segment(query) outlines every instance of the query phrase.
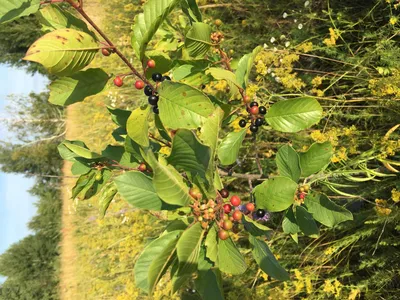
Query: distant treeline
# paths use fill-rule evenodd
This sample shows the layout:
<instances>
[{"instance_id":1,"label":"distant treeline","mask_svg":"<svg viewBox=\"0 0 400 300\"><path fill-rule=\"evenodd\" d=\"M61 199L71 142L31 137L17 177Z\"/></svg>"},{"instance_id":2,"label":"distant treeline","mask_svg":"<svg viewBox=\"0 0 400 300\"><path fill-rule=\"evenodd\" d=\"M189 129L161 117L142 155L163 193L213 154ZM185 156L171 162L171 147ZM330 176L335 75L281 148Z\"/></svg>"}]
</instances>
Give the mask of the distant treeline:
<instances>
[{"instance_id":1,"label":"distant treeline","mask_svg":"<svg viewBox=\"0 0 400 300\"><path fill-rule=\"evenodd\" d=\"M0 274L8 278L0 288L0 298L5 300L22 299L58 299L59 265L59 249L62 206L60 192L62 161L57 150L57 146L63 137L64 125L63 110L48 103L48 92L39 94L32 94L28 97L10 99L11 104L8 110L13 112L6 125L16 138L16 143L0 142L0 168L2 172L23 174L28 177L35 178L35 184L29 192L38 199L37 205L37 213L29 223L29 228L34 232L10 247L5 253L0 256Z\"/></svg>"}]
</instances>

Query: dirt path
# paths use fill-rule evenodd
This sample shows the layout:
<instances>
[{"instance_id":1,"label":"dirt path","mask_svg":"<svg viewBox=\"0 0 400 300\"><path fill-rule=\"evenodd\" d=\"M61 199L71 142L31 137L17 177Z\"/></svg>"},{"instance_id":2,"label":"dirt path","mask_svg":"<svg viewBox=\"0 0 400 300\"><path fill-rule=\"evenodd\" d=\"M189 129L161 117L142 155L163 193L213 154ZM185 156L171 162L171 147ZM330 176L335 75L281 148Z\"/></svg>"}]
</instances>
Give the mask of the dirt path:
<instances>
[{"instance_id":1,"label":"dirt path","mask_svg":"<svg viewBox=\"0 0 400 300\"><path fill-rule=\"evenodd\" d=\"M75 230L75 210L74 203L71 199L71 190L76 180L75 178L67 178L72 175L70 171L71 167L71 162L65 162L63 168L63 173L65 177L62 186L62 198L63 202L62 217L62 240L60 245L61 249L61 253L60 290L60 298L63 300L73 300L82 299L79 295L78 288L77 273L78 253L76 247L74 234ZM79 127L75 125L79 119L79 107L75 105L68 108L66 116L67 117L66 126L66 139L71 140L79 139L80 133ZM101 21L103 16L101 7L100 0L85 1L84 9L87 13L97 24L101 25Z\"/></svg>"}]
</instances>

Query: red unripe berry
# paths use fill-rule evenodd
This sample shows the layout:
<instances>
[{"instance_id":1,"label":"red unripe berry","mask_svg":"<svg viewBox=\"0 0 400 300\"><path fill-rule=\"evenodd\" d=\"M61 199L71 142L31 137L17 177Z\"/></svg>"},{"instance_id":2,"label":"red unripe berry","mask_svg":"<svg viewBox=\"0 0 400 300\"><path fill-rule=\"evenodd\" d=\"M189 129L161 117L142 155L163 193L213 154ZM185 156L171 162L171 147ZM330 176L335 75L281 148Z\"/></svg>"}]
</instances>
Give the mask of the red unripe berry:
<instances>
[{"instance_id":1,"label":"red unripe berry","mask_svg":"<svg viewBox=\"0 0 400 300\"><path fill-rule=\"evenodd\" d=\"M143 89L145 85L143 81L141 80L137 80L135 83L135 88L139 90Z\"/></svg>"},{"instance_id":2,"label":"red unripe berry","mask_svg":"<svg viewBox=\"0 0 400 300\"><path fill-rule=\"evenodd\" d=\"M233 214L232 216L235 221L240 221L242 219L242 215L243 215L241 211L237 210L233 213Z\"/></svg>"},{"instance_id":3,"label":"red unripe berry","mask_svg":"<svg viewBox=\"0 0 400 300\"><path fill-rule=\"evenodd\" d=\"M301 199L305 199L305 193L300 193L299 198Z\"/></svg>"},{"instance_id":4,"label":"red unripe berry","mask_svg":"<svg viewBox=\"0 0 400 300\"><path fill-rule=\"evenodd\" d=\"M255 207L254 203L247 203L246 206L246 210L250 212L253 212L255 208Z\"/></svg>"},{"instance_id":5,"label":"red unripe berry","mask_svg":"<svg viewBox=\"0 0 400 300\"><path fill-rule=\"evenodd\" d=\"M110 56L111 52L110 53L109 49L105 48L104 47L101 51L103 55L107 57L108 56Z\"/></svg>"},{"instance_id":6,"label":"red unripe berry","mask_svg":"<svg viewBox=\"0 0 400 300\"><path fill-rule=\"evenodd\" d=\"M241 199L237 196L235 195L231 197L230 202L233 206L239 206L241 203Z\"/></svg>"},{"instance_id":7,"label":"red unripe berry","mask_svg":"<svg viewBox=\"0 0 400 300\"><path fill-rule=\"evenodd\" d=\"M244 102L245 103L249 103L251 100L250 96L247 96L247 95L243 98Z\"/></svg>"},{"instance_id":8,"label":"red unripe berry","mask_svg":"<svg viewBox=\"0 0 400 300\"><path fill-rule=\"evenodd\" d=\"M147 168L146 164L142 163L140 164L138 169L140 170L138 171L144 172L148 169Z\"/></svg>"},{"instance_id":9,"label":"red unripe berry","mask_svg":"<svg viewBox=\"0 0 400 300\"><path fill-rule=\"evenodd\" d=\"M229 238L229 233L226 231L222 229L220 231L219 229L218 236L221 240L225 240Z\"/></svg>"},{"instance_id":10,"label":"red unripe berry","mask_svg":"<svg viewBox=\"0 0 400 300\"><path fill-rule=\"evenodd\" d=\"M118 87L124 86L123 85L123 79L121 77L117 76L116 76L114 80L114 84Z\"/></svg>"},{"instance_id":11,"label":"red unripe berry","mask_svg":"<svg viewBox=\"0 0 400 300\"><path fill-rule=\"evenodd\" d=\"M232 221L229 220L225 220L223 223L222 227L224 227L222 228L228 231L232 229L233 225Z\"/></svg>"},{"instance_id":12,"label":"red unripe berry","mask_svg":"<svg viewBox=\"0 0 400 300\"><path fill-rule=\"evenodd\" d=\"M249 109L250 114L254 115L258 115L259 113L259 108L258 106L254 106L250 108L250 111Z\"/></svg>"},{"instance_id":13,"label":"red unripe berry","mask_svg":"<svg viewBox=\"0 0 400 300\"><path fill-rule=\"evenodd\" d=\"M149 60L147 63L148 68L155 68L156 64L157 63L153 60Z\"/></svg>"},{"instance_id":14,"label":"red unripe berry","mask_svg":"<svg viewBox=\"0 0 400 300\"><path fill-rule=\"evenodd\" d=\"M231 212L232 208L230 204L224 204L223 207L225 213L228 214Z\"/></svg>"}]
</instances>

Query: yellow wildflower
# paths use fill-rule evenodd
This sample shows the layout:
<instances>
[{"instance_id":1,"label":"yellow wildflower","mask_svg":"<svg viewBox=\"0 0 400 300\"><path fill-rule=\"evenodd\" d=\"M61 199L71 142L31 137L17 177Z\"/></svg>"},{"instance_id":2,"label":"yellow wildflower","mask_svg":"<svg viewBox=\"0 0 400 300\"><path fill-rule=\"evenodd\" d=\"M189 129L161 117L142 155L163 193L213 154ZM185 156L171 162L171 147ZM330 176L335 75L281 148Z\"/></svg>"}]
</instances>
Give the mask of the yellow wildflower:
<instances>
[{"instance_id":1,"label":"yellow wildflower","mask_svg":"<svg viewBox=\"0 0 400 300\"><path fill-rule=\"evenodd\" d=\"M260 88L258 85L252 84L250 83L247 88L246 91L246 95L250 97L251 98L253 98L256 94Z\"/></svg>"},{"instance_id":2,"label":"yellow wildflower","mask_svg":"<svg viewBox=\"0 0 400 300\"><path fill-rule=\"evenodd\" d=\"M387 208L388 204L386 200L378 199L376 199L375 202L377 204L375 208L376 211L379 216L387 216L393 211L389 208Z\"/></svg>"},{"instance_id":3,"label":"yellow wildflower","mask_svg":"<svg viewBox=\"0 0 400 300\"><path fill-rule=\"evenodd\" d=\"M394 189L391 191L392 195L392 200L396 203L400 202L400 191L398 191L395 189Z\"/></svg>"},{"instance_id":4,"label":"yellow wildflower","mask_svg":"<svg viewBox=\"0 0 400 300\"><path fill-rule=\"evenodd\" d=\"M307 294L311 294L313 291L313 287L312 282L310 277L306 277L305 279L306 287Z\"/></svg>"},{"instance_id":5,"label":"yellow wildflower","mask_svg":"<svg viewBox=\"0 0 400 300\"><path fill-rule=\"evenodd\" d=\"M303 43L302 43L296 47L296 50L300 52L307 53L313 50L313 46L312 42L305 42Z\"/></svg>"},{"instance_id":6,"label":"yellow wildflower","mask_svg":"<svg viewBox=\"0 0 400 300\"><path fill-rule=\"evenodd\" d=\"M323 80L323 78L319 76L317 76L313 78L311 83L312 83L313 86L317 87L321 85Z\"/></svg>"},{"instance_id":7,"label":"yellow wildflower","mask_svg":"<svg viewBox=\"0 0 400 300\"><path fill-rule=\"evenodd\" d=\"M333 284L332 284L330 280L325 280L324 287L323 291L326 293L330 294L334 294L335 292L335 288Z\"/></svg>"},{"instance_id":8,"label":"yellow wildflower","mask_svg":"<svg viewBox=\"0 0 400 300\"><path fill-rule=\"evenodd\" d=\"M360 289L356 288L357 289L352 289L350 293L349 292L348 300L356 300L358 297L359 299L359 297L361 293Z\"/></svg>"},{"instance_id":9,"label":"yellow wildflower","mask_svg":"<svg viewBox=\"0 0 400 300\"><path fill-rule=\"evenodd\" d=\"M390 21L389 21L391 25L395 25L398 21L398 18L394 16L393 15L390 19Z\"/></svg>"},{"instance_id":10,"label":"yellow wildflower","mask_svg":"<svg viewBox=\"0 0 400 300\"><path fill-rule=\"evenodd\" d=\"M329 28L329 31L330 37L326 39L324 39L324 42L328 47L336 45L336 41L338 40L339 36L338 31L332 28Z\"/></svg>"}]
</instances>

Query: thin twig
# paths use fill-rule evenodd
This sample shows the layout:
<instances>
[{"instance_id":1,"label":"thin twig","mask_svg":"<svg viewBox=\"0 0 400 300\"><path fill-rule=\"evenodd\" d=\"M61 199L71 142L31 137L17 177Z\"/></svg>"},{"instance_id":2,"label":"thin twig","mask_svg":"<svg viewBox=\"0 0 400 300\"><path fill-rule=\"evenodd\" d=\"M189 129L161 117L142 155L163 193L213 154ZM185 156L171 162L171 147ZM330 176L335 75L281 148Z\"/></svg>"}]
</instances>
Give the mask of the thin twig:
<instances>
[{"instance_id":1,"label":"thin twig","mask_svg":"<svg viewBox=\"0 0 400 300\"><path fill-rule=\"evenodd\" d=\"M99 34L108 44L121 59L128 67L133 73L135 75L148 85L152 87L154 90L154 86L149 82L145 76L139 73L136 69L129 61L125 56L113 43L107 36L95 23L86 13L80 5L76 3L72 0L64 0L68 3L90 24Z\"/></svg>"},{"instance_id":2,"label":"thin twig","mask_svg":"<svg viewBox=\"0 0 400 300\"><path fill-rule=\"evenodd\" d=\"M376 243L375 248L372 254L373 257L378 247L380 241L385 229L386 225L388 221L388 216L385 221L384 225L380 234Z\"/></svg>"}]
</instances>

